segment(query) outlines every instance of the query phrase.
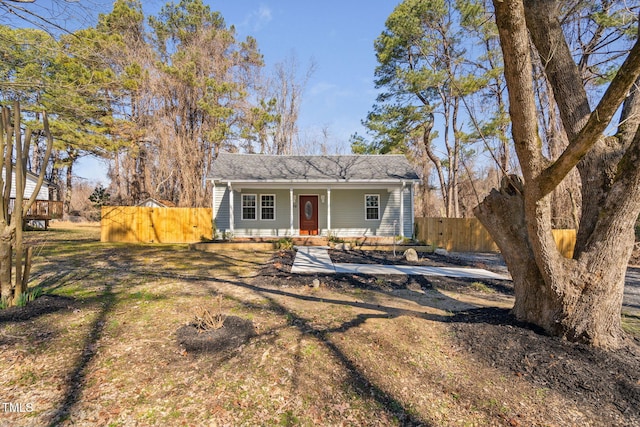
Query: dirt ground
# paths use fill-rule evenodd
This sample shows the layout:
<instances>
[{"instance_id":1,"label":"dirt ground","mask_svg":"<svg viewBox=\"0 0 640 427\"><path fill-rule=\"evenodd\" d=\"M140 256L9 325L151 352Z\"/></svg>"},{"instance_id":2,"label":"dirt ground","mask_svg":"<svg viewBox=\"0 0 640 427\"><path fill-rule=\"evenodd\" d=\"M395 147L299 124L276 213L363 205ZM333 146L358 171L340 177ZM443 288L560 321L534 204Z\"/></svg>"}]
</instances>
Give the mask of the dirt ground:
<instances>
[{"instance_id":1,"label":"dirt ground","mask_svg":"<svg viewBox=\"0 0 640 427\"><path fill-rule=\"evenodd\" d=\"M511 282L398 276L378 277L352 275L295 275L290 273L294 252L258 253L249 252L211 253L189 251L184 245L136 245L102 244L97 241L99 229L78 227L28 235L35 248L33 280L46 294L27 307L0 310L0 388L4 405L0 409L0 426L64 426L271 425L390 426L409 425L440 426L599 426L640 424L640 353L636 334L623 351L604 352L545 336L534 328L517 323L507 312L513 301ZM217 307L217 303L240 334L220 346L203 344L203 337L190 329L197 306ZM448 265L450 259L426 256L421 262ZM342 262L354 262L356 253L340 254ZM187 344L190 338L200 340L194 348Z\"/></svg>"},{"instance_id":2,"label":"dirt ground","mask_svg":"<svg viewBox=\"0 0 640 427\"><path fill-rule=\"evenodd\" d=\"M489 307L461 310L455 305L446 307L455 313L447 320L456 345L493 367L508 371L510 375L524 378L546 390L553 390L571 398L582 407L604 415L603 425L640 425L640 338L630 336L626 348L615 352L601 351L548 336L534 326L521 323L512 316L507 308ZM319 279L323 286L337 289L360 288L386 292L405 289L454 291L469 295L480 293L485 300L492 293L498 302L506 295L514 295L511 281L483 279L480 285L477 280L471 279L392 275L378 278L358 275L289 275L288 271L296 254L292 251L280 251L262 270L256 281L263 281L269 277L280 277L290 286L309 286L313 278ZM454 257L422 253L418 262L407 262L399 253L395 256L385 252L331 250L330 254L332 261L341 263L404 264L435 266L464 266L485 268L496 271L502 271L501 265L479 264ZM550 419L546 419L552 425L559 425ZM517 418L510 423L518 426Z\"/></svg>"}]
</instances>

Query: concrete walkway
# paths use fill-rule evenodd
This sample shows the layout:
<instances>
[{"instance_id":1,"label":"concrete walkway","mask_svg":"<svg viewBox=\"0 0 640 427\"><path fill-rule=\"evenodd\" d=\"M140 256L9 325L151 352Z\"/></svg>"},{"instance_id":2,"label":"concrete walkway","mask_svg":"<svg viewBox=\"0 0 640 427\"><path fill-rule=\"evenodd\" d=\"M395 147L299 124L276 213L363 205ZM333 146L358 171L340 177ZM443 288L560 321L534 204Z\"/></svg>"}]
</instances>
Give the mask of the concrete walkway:
<instances>
[{"instance_id":1,"label":"concrete walkway","mask_svg":"<svg viewBox=\"0 0 640 427\"><path fill-rule=\"evenodd\" d=\"M319 247L303 246L301 247L296 247L297 251L291 271L293 273L340 273L357 274L378 275L397 274L454 277L468 278L509 280L509 277L486 270L474 268L452 267L432 267L426 266L392 265L333 263L328 253L327 247Z\"/></svg>"},{"instance_id":2,"label":"concrete walkway","mask_svg":"<svg viewBox=\"0 0 640 427\"><path fill-rule=\"evenodd\" d=\"M328 253L328 247L324 246L296 246L295 248L297 251L291 271L293 273L335 273L336 271L333 263Z\"/></svg>"}]
</instances>

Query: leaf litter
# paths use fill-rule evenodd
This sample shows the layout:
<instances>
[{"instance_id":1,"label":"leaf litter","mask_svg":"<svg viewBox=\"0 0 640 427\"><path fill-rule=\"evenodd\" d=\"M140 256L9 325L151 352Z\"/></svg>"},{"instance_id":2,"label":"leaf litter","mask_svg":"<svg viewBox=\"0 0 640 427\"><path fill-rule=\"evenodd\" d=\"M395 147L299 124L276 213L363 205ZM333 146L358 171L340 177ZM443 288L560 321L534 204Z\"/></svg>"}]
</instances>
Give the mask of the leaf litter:
<instances>
[{"instance_id":1,"label":"leaf litter","mask_svg":"<svg viewBox=\"0 0 640 427\"><path fill-rule=\"evenodd\" d=\"M46 242L34 264L34 276L47 295L19 310L0 312L0 382L4 401L33 404L33 412L0 413L0 425L119 425L430 425L447 426L470 425L541 426L590 425L632 425L640 422L637 398L640 385L637 342L632 339L626 352L601 352L557 340L513 320L505 308L511 299L508 283L485 283L497 292L480 292L464 281L447 279L353 276L304 276L289 273L293 255L285 250L270 254L245 252L219 254L192 252L180 245L114 245L98 243L99 229L66 227L46 236ZM178 330L194 318L194 307L216 304L220 296L225 314L252 322L254 334L236 346L214 351L189 351L180 344ZM310 286L316 277L322 286Z\"/></svg>"}]
</instances>

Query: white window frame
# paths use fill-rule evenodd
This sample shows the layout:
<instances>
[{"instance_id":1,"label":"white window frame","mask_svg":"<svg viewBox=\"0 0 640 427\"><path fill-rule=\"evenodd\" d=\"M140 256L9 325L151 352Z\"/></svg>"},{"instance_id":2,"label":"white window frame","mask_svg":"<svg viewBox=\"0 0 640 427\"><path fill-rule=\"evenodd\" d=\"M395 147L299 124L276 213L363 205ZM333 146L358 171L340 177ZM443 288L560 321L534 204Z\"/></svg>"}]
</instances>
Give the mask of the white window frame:
<instances>
[{"instance_id":1,"label":"white window frame","mask_svg":"<svg viewBox=\"0 0 640 427\"><path fill-rule=\"evenodd\" d=\"M364 197L364 217L365 221L380 221L380 194L365 194ZM377 206L375 207L377 210L377 218L373 219L374 218L368 218L368 209L374 207L371 207L367 206L367 198L370 197L376 197L377 199Z\"/></svg>"},{"instance_id":2,"label":"white window frame","mask_svg":"<svg viewBox=\"0 0 640 427\"><path fill-rule=\"evenodd\" d=\"M257 194L241 194L241 216L242 220L250 221L254 221L258 219L258 199ZM253 196L254 200L254 205L252 206L245 206L245 196ZM252 218L246 218L245 215L245 208L253 208L254 210L254 217Z\"/></svg>"},{"instance_id":3,"label":"white window frame","mask_svg":"<svg viewBox=\"0 0 640 427\"><path fill-rule=\"evenodd\" d=\"M276 195L274 194L260 194L260 205L259 203L260 209L260 220L263 221L275 221L276 219ZM273 218L264 218L263 213L263 202L262 204L263 197L267 197L269 196L273 197L273 206L268 206L267 208L273 209Z\"/></svg>"}]
</instances>

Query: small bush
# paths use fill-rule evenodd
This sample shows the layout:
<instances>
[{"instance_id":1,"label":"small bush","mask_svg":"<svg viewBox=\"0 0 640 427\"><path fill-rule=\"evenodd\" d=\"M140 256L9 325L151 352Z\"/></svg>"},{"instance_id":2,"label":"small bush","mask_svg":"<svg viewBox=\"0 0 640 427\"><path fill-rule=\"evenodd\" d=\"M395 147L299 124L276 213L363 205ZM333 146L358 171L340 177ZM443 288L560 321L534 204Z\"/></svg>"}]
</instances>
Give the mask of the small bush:
<instances>
[{"instance_id":1,"label":"small bush","mask_svg":"<svg viewBox=\"0 0 640 427\"><path fill-rule=\"evenodd\" d=\"M328 235L328 241L332 243L343 243L346 241L343 239L336 236L333 232L329 232Z\"/></svg>"},{"instance_id":2,"label":"small bush","mask_svg":"<svg viewBox=\"0 0 640 427\"><path fill-rule=\"evenodd\" d=\"M197 329L201 331L216 330L222 328L226 317L222 312L222 297L218 295L217 302L217 307L211 311L207 308L203 307L197 307L195 311L196 313L194 320L192 323Z\"/></svg>"},{"instance_id":3,"label":"small bush","mask_svg":"<svg viewBox=\"0 0 640 427\"><path fill-rule=\"evenodd\" d=\"M293 243L293 239L288 237L284 238L280 238L276 243L276 249L283 250L292 250L294 245Z\"/></svg>"},{"instance_id":4,"label":"small bush","mask_svg":"<svg viewBox=\"0 0 640 427\"><path fill-rule=\"evenodd\" d=\"M474 282L471 284L471 288L477 291L485 293L492 293L495 291L494 290L487 286L485 283L481 282Z\"/></svg>"}]
</instances>

